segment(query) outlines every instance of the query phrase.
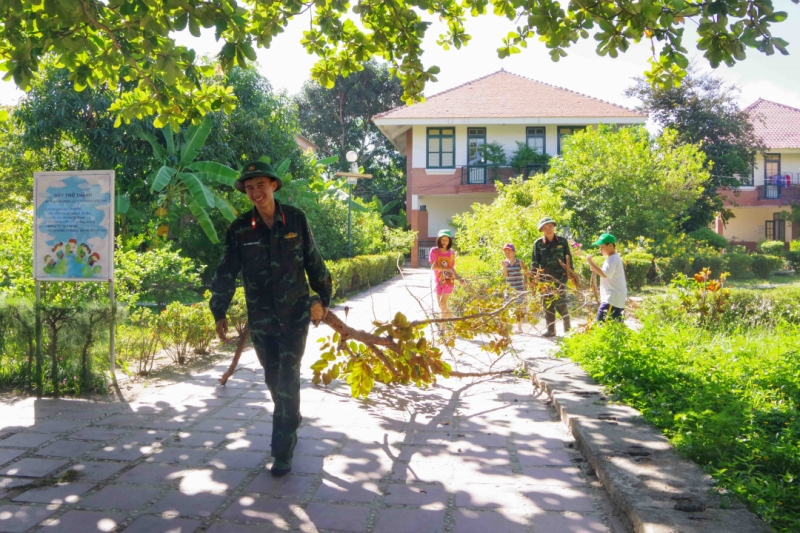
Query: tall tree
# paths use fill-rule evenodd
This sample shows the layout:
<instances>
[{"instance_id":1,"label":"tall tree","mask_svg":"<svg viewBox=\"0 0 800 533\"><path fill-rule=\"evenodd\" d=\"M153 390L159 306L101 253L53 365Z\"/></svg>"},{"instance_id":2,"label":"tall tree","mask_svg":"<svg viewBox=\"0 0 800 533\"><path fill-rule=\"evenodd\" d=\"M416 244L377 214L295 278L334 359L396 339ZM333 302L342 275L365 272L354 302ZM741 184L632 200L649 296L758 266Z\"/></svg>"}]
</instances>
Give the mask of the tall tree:
<instances>
[{"instance_id":1,"label":"tall tree","mask_svg":"<svg viewBox=\"0 0 800 533\"><path fill-rule=\"evenodd\" d=\"M296 100L299 111L299 124L302 134L319 146L326 155L336 155L339 159L334 169L346 171L351 167L345 156L348 151L353 150L358 154L358 163L366 172L374 175L373 180L360 180L354 194L368 200L376 195L385 205L397 200L397 209L403 208L405 200L405 156L396 150L370 119L377 114L401 105L402 88L399 80L392 75L388 66L372 61L367 63L362 71L356 72L345 78L340 76L332 89L327 89L312 81L307 81Z\"/></svg>"},{"instance_id":2,"label":"tall tree","mask_svg":"<svg viewBox=\"0 0 800 533\"><path fill-rule=\"evenodd\" d=\"M750 176L755 162L755 156L765 150L762 140L756 135L750 117L738 106L737 99L739 90L736 86L726 85L721 79L709 74L690 69L680 86L672 88L654 88L643 79L638 79L635 85L626 91L626 96L638 98L642 103L639 109L648 114L651 120L660 128L668 128L678 132L679 139L684 143L697 144L706 156L710 169L710 177L702 194L688 210L688 216L682 223L683 229L688 232L707 226L719 215L726 221L733 215L724 205L717 189L724 188L737 189L740 184L739 176Z\"/></svg>"},{"instance_id":3,"label":"tall tree","mask_svg":"<svg viewBox=\"0 0 800 533\"><path fill-rule=\"evenodd\" d=\"M268 47L293 18L310 11L311 23L301 42L308 52L318 57L311 77L330 89L338 76L358 72L371 57L387 59L402 81L404 101L421 101L426 82L435 81L439 68L422 64L423 44L433 16L446 27L437 41L438 46L460 48L472 39L465 29L466 16L503 16L516 24L516 30L501 36L500 58L519 52L532 40L543 41L554 61L566 55L566 49L581 39L595 39L597 54L615 57L643 39L651 42L649 79L655 84L672 84L689 64L682 34L688 24L699 35L696 45L710 65L733 64L744 59L749 48L770 55L777 50L785 55L787 43L771 34L772 26L788 18L786 13L775 11L771 0L668 0L585 2L521 1L493 0L490 15L487 0L392 0L357 0L353 2L193 0L0 0L3 22L0 26L0 66L19 87L26 91L43 58L52 55L68 70L77 90L108 85L114 89L112 109L123 122L155 116L154 126L161 127L170 122L176 132L187 118L196 124L207 112L232 110L236 99L222 79L208 83L209 66L202 63L191 48L176 45L174 34L187 29L198 38L202 28L215 28L215 39L220 42L219 61L224 73L256 59L255 47Z\"/></svg>"}]
</instances>

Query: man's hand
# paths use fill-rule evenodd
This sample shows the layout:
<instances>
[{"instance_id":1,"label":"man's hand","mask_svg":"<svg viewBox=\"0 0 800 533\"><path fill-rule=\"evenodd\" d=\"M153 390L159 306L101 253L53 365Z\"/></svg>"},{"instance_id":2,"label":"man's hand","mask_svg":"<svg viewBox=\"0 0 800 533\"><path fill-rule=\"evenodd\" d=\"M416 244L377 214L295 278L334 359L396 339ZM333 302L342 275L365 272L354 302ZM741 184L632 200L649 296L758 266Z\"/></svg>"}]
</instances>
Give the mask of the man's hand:
<instances>
[{"instance_id":1,"label":"man's hand","mask_svg":"<svg viewBox=\"0 0 800 533\"><path fill-rule=\"evenodd\" d=\"M219 338L223 343L227 343L228 341L227 335L229 327L228 320L225 318L216 322L216 332Z\"/></svg>"}]
</instances>

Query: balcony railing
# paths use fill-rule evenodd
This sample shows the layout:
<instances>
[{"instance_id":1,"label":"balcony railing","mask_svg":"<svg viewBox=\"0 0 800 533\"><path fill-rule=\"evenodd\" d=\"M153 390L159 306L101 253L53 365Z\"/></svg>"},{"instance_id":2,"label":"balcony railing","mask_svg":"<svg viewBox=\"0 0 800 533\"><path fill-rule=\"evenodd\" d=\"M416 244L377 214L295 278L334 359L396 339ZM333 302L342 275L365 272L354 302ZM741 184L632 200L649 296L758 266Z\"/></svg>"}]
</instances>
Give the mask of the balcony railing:
<instances>
[{"instance_id":1,"label":"balcony railing","mask_svg":"<svg viewBox=\"0 0 800 533\"><path fill-rule=\"evenodd\" d=\"M548 169L548 165L531 165L522 169L503 166L499 167L491 165L470 165L461 168L462 174L461 185L476 185L491 184L498 181L504 183L508 183L512 178L521 177L526 180L530 175L545 173Z\"/></svg>"},{"instance_id":2,"label":"balcony railing","mask_svg":"<svg viewBox=\"0 0 800 533\"><path fill-rule=\"evenodd\" d=\"M763 185L756 186L757 196L759 200L764 200L779 199L787 201L791 201L800 200L800 173L788 173L779 175L768 177Z\"/></svg>"}]
</instances>

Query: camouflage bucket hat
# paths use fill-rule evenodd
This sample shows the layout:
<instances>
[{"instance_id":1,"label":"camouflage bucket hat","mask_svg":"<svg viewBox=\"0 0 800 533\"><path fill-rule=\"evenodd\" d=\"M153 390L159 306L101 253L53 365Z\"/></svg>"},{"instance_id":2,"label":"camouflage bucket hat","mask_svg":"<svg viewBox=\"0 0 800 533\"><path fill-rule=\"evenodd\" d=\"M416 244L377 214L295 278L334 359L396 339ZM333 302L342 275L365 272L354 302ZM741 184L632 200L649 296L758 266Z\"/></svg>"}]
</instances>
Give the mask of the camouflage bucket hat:
<instances>
[{"instance_id":1,"label":"camouflage bucket hat","mask_svg":"<svg viewBox=\"0 0 800 533\"><path fill-rule=\"evenodd\" d=\"M551 223L555 225L556 223L552 218L548 217L544 217L539 221L538 226L538 230L541 231L543 227L547 224Z\"/></svg>"},{"instance_id":2,"label":"camouflage bucket hat","mask_svg":"<svg viewBox=\"0 0 800 533\"><path fill-rule=\"evenodd\" d=\"M244 182L250 179L261 177L267 177L275 180L278 184L276 192L282 188L283 184L282 179L279 177L270 164L259 161L252 161L245 164L239 178L234 185L236 189L243 193L245 192Z\"/></svg>"}]
</instances>

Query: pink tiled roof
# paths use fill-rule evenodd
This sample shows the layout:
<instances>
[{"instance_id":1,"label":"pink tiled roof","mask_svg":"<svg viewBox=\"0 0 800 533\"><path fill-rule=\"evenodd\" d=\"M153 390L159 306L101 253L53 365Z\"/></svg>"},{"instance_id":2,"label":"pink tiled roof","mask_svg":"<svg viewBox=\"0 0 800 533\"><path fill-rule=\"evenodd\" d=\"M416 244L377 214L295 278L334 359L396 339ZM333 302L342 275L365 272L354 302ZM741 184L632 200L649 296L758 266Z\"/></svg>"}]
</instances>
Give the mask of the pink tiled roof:
<instances>
[{"instance_id":1,"label":"pink tiled roof","mask_svg":"<svg viewBox=\"0 0 800 533\"><path fill-rule=\"evenodd\" d=\"M800 109L762 99L758 100L745 109L754 127L755 132L763 141L769 149L787 148L800 148Z\"/></svg>"},{"instance_id":2,"label":"pink tiled roof","mask_svg":"<svg viewBox=\"0 0 800 533\"><path fill-rule=\"evenodd\" d=\"M412 119L427 118L438 119L461 118L601 118L645 118L645 115L621 106L610 103L562 88L550 85L501 70L497 72L427 98L425 102L396 108L375 116L374 118L407 118Z\"/></svg>"}]
</instances>

